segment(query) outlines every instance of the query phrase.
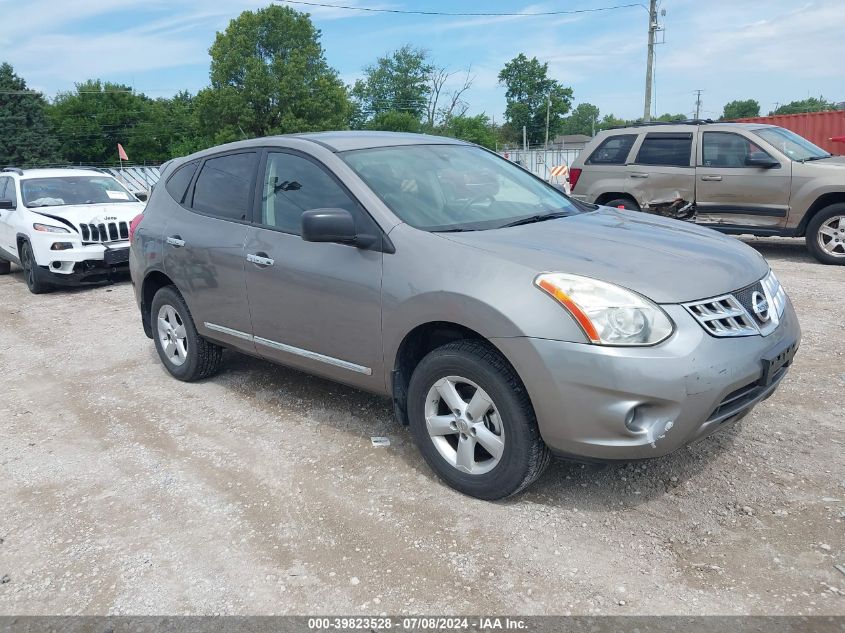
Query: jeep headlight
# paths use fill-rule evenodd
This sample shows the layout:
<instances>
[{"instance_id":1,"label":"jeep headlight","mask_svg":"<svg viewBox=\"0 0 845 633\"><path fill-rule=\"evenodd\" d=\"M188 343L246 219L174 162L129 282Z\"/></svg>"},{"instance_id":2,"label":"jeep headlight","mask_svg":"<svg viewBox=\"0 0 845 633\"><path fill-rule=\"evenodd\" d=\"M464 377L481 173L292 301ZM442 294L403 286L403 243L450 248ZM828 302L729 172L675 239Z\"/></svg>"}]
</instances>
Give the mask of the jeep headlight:
<instances>
[{"instance_id":1,"label":"jeep headlight","mask_svg":"<svg viewBox=\"0 0 845 633\"><path fill-rule=\"evenodd\" d=\"M595 344L625 346L636 346L653 345L667 339L672 333L675 325L661 308L645 297L620 286L586 277L563 273L544 273L535 278L535 285L560 303L576 320L589 340Z\"/></svg>"},{"instance_id":2,"label":"jeep headlight","mask_svg":"<svg viewBox=\"0 0 845 633\"><path fill-rule=\"evenodd\" d=\"M68 229L61 227L49 225L38 223L33 223L33 229L38 232L57 233L71 233Z\"/></svg>"}]
</instances>

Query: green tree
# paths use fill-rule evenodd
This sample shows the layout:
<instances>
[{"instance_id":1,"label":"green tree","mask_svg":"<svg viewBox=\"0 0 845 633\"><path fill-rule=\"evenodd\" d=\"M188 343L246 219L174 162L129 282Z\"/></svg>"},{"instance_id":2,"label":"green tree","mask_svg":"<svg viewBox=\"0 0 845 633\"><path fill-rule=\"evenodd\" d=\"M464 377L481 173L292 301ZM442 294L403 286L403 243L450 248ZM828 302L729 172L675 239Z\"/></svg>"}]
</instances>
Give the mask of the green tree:
<instances>
[{"instance_id":1,"label":"green tree","mask_svg":"<svg viewBox=\"0 0 845 633\"><path fill-rule=\"evenodd\" d=\"M161 159L165 152L161 144L156 146L149 129L141 130L136 129L141 122L150 118L150 98L134 94L129 86L92 80L76 84L75 90L58 94L48 112L60 145L60 152L64 159L72 163L102 164L118 162L117 143L122 143L133 162L154 161Z\"/></svg>"},{"instance_id":2,"label":"green tree","mask_svg":"<svg viewBox=\"0 0 845 633\"><path fill-rule=\"evenodd\" d=\"M497 139L497 131L490 119L485 113L473 116L462 115L452 116L444 128L437 130L441 134L474 143L492 149L496 149Z\"/></svg>"},{"instance_id":3,"label":"green tree","mask_svg":"<svg viewBox=\"0 0 845 633\"><path fill-rule=\"evenodd\" d=\"M536 58L528 59L524 54L520 54L504 66L498 76L500 84L506 85L506 105L505 118L511 128L520 131L525 125L529 143L535 144L544 142L545 138L548 99L551 99L549 122L549 139L562 132L564 115L569 111L573 93L571 88L565 87L558 81L548 77L548 63L540 63Z\"/></svg>"},{"instance_id":4,"label":"green tree","mask_svg":"<svg viewBox=\"0 0 845 633\"><path fill-rule=\"evenodd\" d=\"M691 118L684 114L677 114L665 113L653 119L654 121L663 122L682 122L687 120ZM639 118L638 121L642 121Z\"/></svg>"},{"instance_id":5,"label":"green tree","mask_svg":"<svg viewBox=\"0 0 845 633\"><path fill-rule=\"evenodd\" d=\"M57 160L57 145L51 132L46 114L47 103L40 94L29 91L25 80L17 75L10 64L4 62L0 67L0 164L20 166L50 163Z\"/></svg>"},{"instance_id":6,"label":"green tree","mask_svg":"<svg viewBox=\"0 0 845 633\"><path fill-rule=\"evenodd\" d=\"M746 100L735 100L728 103L724 106L722 117L723 120L733 120L743 118L756 117L760 115L760 105L758 101L754 99L748 99Z\"/></svg>"},{"instance_id":7,"label":"green tree","mask_svg":"<svg viewBox=\"0 0 845 633\"><path fill-rule=\"evenodd\" d=\"M606 114L601 120L597 126L597 130L607 130L607 129L623 127L630 124L630 122L624 119L617 118L612 114Z\"/></svg>"},{"instance_id":8,"label":"green tree","mask_svg":"<svg viewBox=\"0 0 845 633\"><path fill-rule=\"evenodd\" d=\"M230 22L225 31L218 34L209 52L211 56L210 86L197 96L196 109L200 130L211 143L276 134L345 128L349 114L349 102L347 93L335 70L327 64L320 41L320 32L313 24L308 15L284 6L272 5L254 12L246 11Z\"/></svg>"},{"instance_id":9,"label":"green tree","mask_svg":"<svg viewBox=\"0 0 845 633\"><path fill-rule=\"evenodd\" d=\"M403 111L389 110L378 114L368 120L365 125L365 129L374 130L400 132L419 133L421 130L421 123L419 118L411 112Z\"/></svg>"},{"instance_id":10,"label":"green tree","mask_svg":"<svg viewBox=\"0 0 845 633\"><path fill-rule=\"evenodd\" d=\"M570 115L564 119L560 133L568 135L580 134L592 136L599 130L599 120L600 112L597 106L587 103L582 103L573 109Z\"/></svg>"},{"instance_id":11,"label":"green tree","mask_svg":"<svg viewBox=\"0 0 845 633\"><path fill-rule=\"evenodd\" d=\"M769 113L770 115L791 114L836 110L836 105L826 100L822 95L817 98L812 97L802 100L794 101L781 106Z\"/></svg>"},{"instance_id":12,"label":"green tree","mask_svg":"<svg viewBox=\"0 0 845 633\"><path fill-rule=\"evenodd\" d=\"M420 122L426 111L431 91L430 79L434 69L425 50L406 45L389 54L377 59L376 63L365 68L363 78L356 81L351 91L355 104L355 114L352 127L369 126L368 122L375 120L385 113L392 112L406 112Z\"/></svg>"}]
</instances>

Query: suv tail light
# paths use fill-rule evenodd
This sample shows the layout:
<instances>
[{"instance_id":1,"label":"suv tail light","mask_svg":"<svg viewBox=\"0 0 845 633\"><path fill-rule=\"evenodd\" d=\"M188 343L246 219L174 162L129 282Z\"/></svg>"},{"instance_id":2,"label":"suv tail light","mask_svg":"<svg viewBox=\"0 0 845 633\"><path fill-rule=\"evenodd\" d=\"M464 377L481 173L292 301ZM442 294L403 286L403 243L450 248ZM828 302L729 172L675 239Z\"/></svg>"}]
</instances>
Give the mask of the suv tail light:
<instances>
[{"instance_id":1,"label":"suv tail light","mask_svg":"<svg viewBox=\"0 0 845 633\"><path fill-rule=\"evenodd\" d=\"M570 187L573 192L575 188L582 172L582 168L571 168L569 171L569 177Z\"/></svg>"},{"instance_id":2,"label":"suv tail light","mask_svg":"<svg viewBox=\"0 0 845 633\"><path fill-rule=\"evenodd\" d=\"M129 228L129 240L132 241L135 231L137 227L140 223L143 218L143 214L138 214L131 222Z\"/></svg>"}]
</instances>

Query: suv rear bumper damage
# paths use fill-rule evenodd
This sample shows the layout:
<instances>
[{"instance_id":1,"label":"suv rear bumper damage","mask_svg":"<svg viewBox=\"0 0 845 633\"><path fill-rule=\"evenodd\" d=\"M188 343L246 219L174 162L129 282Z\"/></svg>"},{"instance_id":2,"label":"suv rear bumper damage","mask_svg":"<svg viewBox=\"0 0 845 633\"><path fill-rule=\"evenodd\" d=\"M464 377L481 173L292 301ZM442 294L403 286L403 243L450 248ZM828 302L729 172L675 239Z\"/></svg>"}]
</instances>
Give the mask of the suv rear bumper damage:
<instances>
[{"instance_id":1,"label":"suv rear bumper damage","mask_svg":"<svg viewBox=\"0 0 845 633\"><path fill-rule=\"evenodd\" d=\"M556 454L596 460L629 460L662 456L708 435L745 416L757 404L771 395L787 372L791 358L800 343L801 332L792 305L788 301L780 326L769 335L726 339L715 338L706 333L681 306L662 306L678 326L671 338L658 346L642 348L609 347L530 338L506 338L493 341L514 365L529 392L544 441Z\"/></svg>"}]
</instances>

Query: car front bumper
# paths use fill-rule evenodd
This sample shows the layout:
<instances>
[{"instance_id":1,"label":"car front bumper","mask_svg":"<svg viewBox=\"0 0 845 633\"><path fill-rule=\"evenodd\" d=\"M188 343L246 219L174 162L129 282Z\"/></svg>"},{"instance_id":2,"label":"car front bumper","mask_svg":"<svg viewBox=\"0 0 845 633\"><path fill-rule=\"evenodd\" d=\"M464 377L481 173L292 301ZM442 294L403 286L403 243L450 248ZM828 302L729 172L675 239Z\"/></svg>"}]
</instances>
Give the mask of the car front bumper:
<instances>
[{"instance_id":1,"label":"car front bumper","mask_svg":"<svg viewBox=\"0 0 845 633\"><path fill-rule=\"evenodd\" d=\"M48 263L40 265L45 282L61 285L70 285L101 282L110 278L114 275L128 272L129 242L115 242L104 245L100 244L77 246L64 250L42 250L39 259Z\"/></svg>"},{"instance_id":2,"label":"car front bumper","mask_svg":"<svg viewBox=\"0 0 845 633\"><path fill-rule=\"evenodd\" d=\"M771 395L787 372L788 366L765 376L766 360L794 353L800 343L801 331L792 304L788 299L779 327L766 337L713 338L680 306L662 306L676 324L676 331L666 342L650 347L612 347L530 338L498 338L493 341L517 369L532 400L542 437L553 452L565 456L602 460L630 460L662 456L710 434L747 414L754 406Z\"/></svg>"}]
</instances>

